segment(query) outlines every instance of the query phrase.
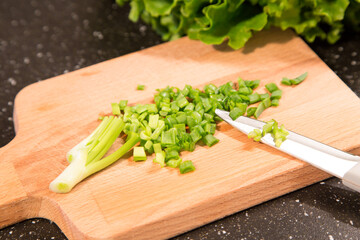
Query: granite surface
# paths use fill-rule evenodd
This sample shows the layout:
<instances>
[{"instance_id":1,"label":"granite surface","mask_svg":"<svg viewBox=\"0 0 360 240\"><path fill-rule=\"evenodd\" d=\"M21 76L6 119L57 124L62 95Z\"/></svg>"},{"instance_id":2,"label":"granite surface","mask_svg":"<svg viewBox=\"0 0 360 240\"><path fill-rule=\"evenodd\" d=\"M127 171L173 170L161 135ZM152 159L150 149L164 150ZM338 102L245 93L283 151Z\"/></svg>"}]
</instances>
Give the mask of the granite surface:
<instances>
[{"instance_id":1,"label":"granite surface","mask_svg":"<svg viewBox=\"0 0 360 240\"><path fill-rule=\"evenodd\" d=\"M13 125L13 101L17 93L24 87L32 83L100 62L161 43L161 39L147 26L141 23L132 23L127 18L129 7L118 8L112 0L85 0L69 1L59 0L55 1L47 0L1 0L0 8L0 146L6 145L15 135ZM360 195L343 186L338 179L332 178L232 215L176 237L173 239L278 239L360 239ZM360 35L348 31L336 45L329 45L323 42L317 42L309 46L339 75L339 77L360 97ZM0 229L0 239L67 239L56 224L46 219L31 219Z\"/></svg>"}]
</instances>

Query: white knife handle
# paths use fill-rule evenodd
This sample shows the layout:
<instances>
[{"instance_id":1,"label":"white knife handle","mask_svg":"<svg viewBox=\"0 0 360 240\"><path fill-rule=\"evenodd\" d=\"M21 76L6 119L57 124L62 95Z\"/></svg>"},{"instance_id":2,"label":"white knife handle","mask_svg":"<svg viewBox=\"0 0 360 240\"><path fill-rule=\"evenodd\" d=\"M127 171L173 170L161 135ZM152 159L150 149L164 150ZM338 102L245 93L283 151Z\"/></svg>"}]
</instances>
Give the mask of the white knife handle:
<instances>
[{"instance_id":1,"label":"white knife handle","mask_svg":"<svg viewBox=\"0 0 360 240\"><path fill-rule=\"evenodd\" d=\"M343 178L343 183L344 185L353 189L359 192L360 192L360 163L358 163L347 172L345 174Z\"/></svg>"}]
</instances>

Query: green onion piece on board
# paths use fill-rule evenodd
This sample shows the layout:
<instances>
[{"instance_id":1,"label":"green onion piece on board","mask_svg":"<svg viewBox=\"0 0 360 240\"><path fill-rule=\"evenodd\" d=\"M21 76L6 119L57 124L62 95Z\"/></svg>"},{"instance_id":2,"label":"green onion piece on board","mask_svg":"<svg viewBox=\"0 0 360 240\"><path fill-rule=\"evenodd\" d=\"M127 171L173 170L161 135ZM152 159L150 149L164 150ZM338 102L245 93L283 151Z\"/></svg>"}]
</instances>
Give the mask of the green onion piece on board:
<instances>
[{"instance_id":1,"label":"green onion piece on board","mask_svg":"<svg viewBox=\"0 0 360 240\"><path fill-rule=\"evenodd\" d=\"M145 147L134 147L133 152L133 160L136 161L145 161L147 158L144 148Z\"/></svg>"},{"instance_id":2,"label":"green onion piece on board","mask_svg":"<svg viewBox=\"0 0 360 240\"><path fill-rule=\"evenodd\" d=\"M253 116L257 119L258 119L261 114L266 108L264 104L264 102L261 102L257 107L255 112Z\"/></svg>"},{"instance_id":3,"label":"green onion piece on board","mask_svg":"<svg viewBox=\"0 0 360 240\"><path fill-rule=\"evenodd\" d=\"M182 162L179 167L181 175L182 174L184 174L195 170L195 168L192 162L193 161L188 160L183 162Z\"/></svg>"},{"instance_id":4,"label":"green onion piece on board","mask_svg":"<svg viewBox=\"0 0 360 240\"><path fill-rule=\"evenodd\" d=\"M265 85L266 89L271 93L277 90L279 90L279 89L275 83L269 83Z\"/></svg>"},{"instance_id":5,"label":"green onion piece on board","mask_svg":"<svg viewBox=\"0 0 360 240\"><path fill-rule=\"evenodd\" d=\"M155 158L153 160L154 163L158 163L161 167L164 167L165 165L165 153L166 152L163 151L155 153Z\"/></svg>"},{"instance_id":6,"label":"green onion piece on board","mask_svg":"<svg viewBox=\"0 0 360 240\"><path fill-rule=\"evenodd\" d=\"M202 140L206 145L210 147L214 145L219 142L219 139L218 139L211 134L210 134L206 135L206 136L202 138Z\"/></svg>"},{"instance_id":7,"label":"green onion piece on board","mask_svg":"<svg viewBox=\"0 0 360 240\"><path fill-rule=\"evenodd\" d=\"M305 73L304 73L297 77L293 79L290 79L286 77L283 78L281 82L282 84L290 86L293 85L297 85L304 81L306 78L308 74L306 71Z\"/></svg>"},{"instance_id":8,"label":"green onion piece on board","mask_svg":"<svg viewBox=\"0 0 360 240\"><path fill-rule=\"evenodd\" d=\"M118 116L118 115L122 114L120 112L120 108L118 103L111 103L112 112L113 114Z\"/></svg>"},{"instance_id":9,"label":"green onion piece on board","mask_svg":"<svg viewBox=\"0 0 360 240\"><path fill-rule=\"evenodd\" d=\"M145 85L138 85L137 88L137 90L144 90L145 89Z\"/></svg>"},{"instance_id":10,"label":"green onion piece on board","mask_svg":"<svg viewBox=\"0 0 360 240\"><path fill-rule=\"evenodd\" d=\"M178 159L179 157L179 152L177 150L170 148L168 151L168 147L165 151L166 155L165 160L166 163L169 160L174 159Z\"/></svg>"},{"instance_id":11,"label":"green onion piece on board","mask_svg":"<svg viewBox=\"0 0 360 240\"><path fill-rule=\"evenodd\" d=\"M285 77L284 77L281 82L281 84L289 86L293 85L292 84L289 78Z\"/></svg>"},{"instance_id":12,"label":"green onion piece on board","mask_svg":"<svg viewBox=\"0 0 360 240\"><path fill-rule=\"evenodd\" d=\"M173 159L166 161L166 166L174 168L178 168L180 165L182 161L182 159L180 158L176 159Z\"/></svg>"},{"instance_id":13,"label":"green onion piece on board","mask_svg":"<svg viewBox=\"0 0 360 240\"><path fill-rule=\"evenodd\" d=\"M278 105L279 107L279 99L274 99L272 100L271 101L271 106L277 107Z\"/></svg>"},{"instance_id":14,"label":"green onion piece on board","mask_svg":"<svg viewBox=\"0 0 360 240\"><path fill-rule=\"evenodd\" d=\"M245 83L246 86L252 88L250 89L255 89L259 86L260 82L260 80L246 80Z\"/></svg>"},{"instance_id":15,"label":"green onion piece on board","mask_svg":"<svg viewBox=\"0 0 360 240\"><path fill-rule=\"evenodd\" d=\"M260 94L260 99L263 100L271 96L267 93L263 93L265 94Z\"/></svg>"},{"instance_id":16,"label":"green onion piece on board","mask_svg":"<svg viewBox=\"0 0 360 240\"><path fill-rule=\"evenodd\" d=\"M250 103L251 104L261 101L261 99L260 94L256 93L255 93L248 95Z\"/></svg>"},{"instance_id":17,"label":"green onion piece on board","mask_svg":"<svg viewBox=\"0 0 360 240\"><path fill-rule=\"evenodd\" d=\"M270 98L265 98L267 99L262 100L262 104L263 103L265 108L269 108L271 106L271 102Z\"/></svg>"},{"instance_id":18,"label":"green onion piece on board","mask_svg":"<svg viewBox=\"0 0 360 240\"><path fill-rule=\"evenodd\" d=\"M276 90L271 93L271 98L270 96L271 100L276 99L280 99L282 96L282 90L278 89L279 90Z\"/></svg>"},{"instance_id":19,"label":"green onion piece on board","mask_svg":"<svg viewBox=\"0 0 360 240\"><path fill-rule=\"evenodd\" d=\"M229 116L234 120L235 120L239 117L243 115L244 115L245 112L244 109L241 109L237 107L235 107L230 111Z\"/></svg>"},{"instance_id":20,"label":"green onion piece on board","mask_svg":"<svg viewBox=\"0 0 360 240\"><path fill-rule=\"evenodd\" d=\"M122 100L119 102L119 106L120 110L124 110L128 103L128 100Z\"/></svg>"},{"instance_id":21,"label":"green onion piece on board","mask_svg":"<svg viewBox=\"0 0 360 240\"><path fill-rule=\"evenodd\" d=\"M152 154L154 152L153 147L153 142L149 140L147 140L144 145L144 148L146 151L147 152L150 154Z\"/></svg>"},{"instance_id":22,"label":"green onion piece on board","mask_svg":"<svg viewBox=\"0 0 360 240\"><path fill-rule=\"evenodd\" d=\"M247 117L255 116L254 115L255 113L257 108L255 107L249 107L247 110Z\"/></svg>"},{"instance_id":23,"label":"green onion piece on board","mask_svg":"<svg viewBox=\"0 0 360 240\"><path fill-rule=\"evenodd\" d=\"M153 146L154 152L157 153L161 153L162 152L162 148L160 143L154 143Z\"/></svg>"},{"instance_id":24,"label":"green onion piece on board","mask_svg":"<svg viewBox=\"0 0 360 240\"><path fill-rule=\"evenodd\" d=\"M157 128L159 119L159 115L157 114L153 115L150 115L149 118L149 123L148 123L150 128L153 130Z\"/></svg>"}]
</instances>

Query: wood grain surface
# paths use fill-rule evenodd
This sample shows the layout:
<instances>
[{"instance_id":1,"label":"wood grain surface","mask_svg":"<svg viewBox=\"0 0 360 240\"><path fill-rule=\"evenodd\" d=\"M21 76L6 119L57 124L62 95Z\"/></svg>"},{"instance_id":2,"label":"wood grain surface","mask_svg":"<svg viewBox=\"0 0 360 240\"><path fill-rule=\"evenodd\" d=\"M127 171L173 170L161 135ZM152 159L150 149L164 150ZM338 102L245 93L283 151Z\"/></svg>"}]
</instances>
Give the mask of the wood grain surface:
<instances>
[{"instance_id":1,"label":"wood grain surface","mask_svg":"<svg viewBox=\"0 0 360 240\"><path fill-rule=\"evenodd\" d=\"M267 109L261 116L261 120L275 119L294 131L346 151L353 151L360 148L360 100L316 55L302 40L289 31L284 32L274 29L256 34L242 50L233 51L224 46L211 46L184 38L114 59L28 86L17 95L14 106L16 137L6 146L0 149L0 227L33 217L44 217L56 222L69 239L163 239L173 236L329 177L329 175L287 155L262 144L254 143L243 134L224 123L219 124L216 135L221 141L213 147L198 146L194 152L183 154L183 160L192 160L198 170L181 176L176 169L161 168L150 160L143 162L132 162L128 155L113 165L80 183L69 194L56 194L49 191L48 185L67 165L65 157L66 152L89 134L98 125L97 118L100 112L110 112L110 103L127 98L131 104L150 102L156 89L170 85L182 88L186 83L200 88L210 82L218 85L241 77L245 79L262 79L259 91L265 92L264 85L269 82L280 84L282 76L295 77L306 71L310 74L303 83L295 87L281 86L284 91L279 107ZM137 84L146 84L146 91L136 91Z\"/></svg>"}]
</instances>

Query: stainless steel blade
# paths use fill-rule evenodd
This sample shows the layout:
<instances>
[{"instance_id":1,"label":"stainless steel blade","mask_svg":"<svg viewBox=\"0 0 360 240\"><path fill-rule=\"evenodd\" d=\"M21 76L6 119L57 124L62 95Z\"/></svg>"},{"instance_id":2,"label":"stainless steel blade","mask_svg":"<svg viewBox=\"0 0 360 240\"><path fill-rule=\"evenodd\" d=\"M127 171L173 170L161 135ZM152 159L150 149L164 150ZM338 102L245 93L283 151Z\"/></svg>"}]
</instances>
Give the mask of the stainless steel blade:
<instances>
[{"instance_id":1,"label":"stainless steel blade","mask_svg":"<svg viewBox=\"0 0 360 240\"><path fill-rule=\"evenodd\" d=\"M290 130L286 141L283 142L279 148L275 146L273 139L270 134L264 136L261 141L266 144L308 163L330 174L340 178L343 178L346 173L360 162L360 157L345 152L301 135L291 131ZM264 122L246 117L242 116L235 120L230 119L229 112L217 109L216 109L215 113L221 118L228 123L242 132L247 134L256 128L261 129L265 124Z\"/></svg>"}]
</instances>

